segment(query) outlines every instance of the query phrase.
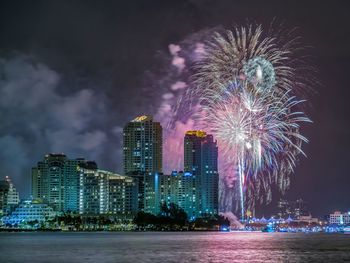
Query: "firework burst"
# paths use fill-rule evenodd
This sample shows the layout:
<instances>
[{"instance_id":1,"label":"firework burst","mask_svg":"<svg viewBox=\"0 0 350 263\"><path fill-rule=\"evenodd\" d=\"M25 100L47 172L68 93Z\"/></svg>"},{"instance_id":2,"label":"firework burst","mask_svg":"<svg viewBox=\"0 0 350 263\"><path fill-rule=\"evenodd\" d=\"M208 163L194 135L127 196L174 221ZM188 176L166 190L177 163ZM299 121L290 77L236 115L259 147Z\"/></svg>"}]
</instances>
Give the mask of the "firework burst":
<instances>
[{"instance_id":1,"label":"firework burst","mask_svg":"<svg viewBox=\"0 0 350 263\"><path fill-rule=\"evenodd\" d=\"M271 184L277 184L282 192L289 186L289 176L295 167L298 153L304 154L301 148L303 142L307 142L306 138L300 134L300 123L311 121L298 109L303 100L297 99L296 95L300 88L300 83L295 81L295 70L291 63L292 48L291 41L281 45L275 36L263 36L262 26L255 27L249 26L236 29L222 34L216 33L213 39L207 42L202 59L195 64L191 87L187 92L184 100L200 106L195 115L198 124L216 137L220 146L221 160L227 163L227 167L238 167L238 175L240 204L242 219L246 208L252 208L257 200L271 200ZM229 171L220 171L222 177Z\"/></svg>"}]
</instances>

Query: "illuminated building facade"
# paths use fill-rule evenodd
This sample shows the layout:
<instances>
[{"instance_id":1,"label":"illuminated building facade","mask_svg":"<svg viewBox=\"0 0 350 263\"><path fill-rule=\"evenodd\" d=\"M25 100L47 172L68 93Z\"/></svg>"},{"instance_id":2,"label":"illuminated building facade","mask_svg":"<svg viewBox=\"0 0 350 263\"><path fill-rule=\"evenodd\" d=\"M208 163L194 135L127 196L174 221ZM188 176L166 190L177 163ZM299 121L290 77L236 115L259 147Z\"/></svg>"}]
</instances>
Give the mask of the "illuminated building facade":
<instances>
[{"instance_id":1,"label":"illuminated building facade","mask_svg":"<svg viewBox=\"0 0 350 263\"><path fill-rule=\"evenodd\" d=\"M331 213L329 217L329 222L330 224L345 225L350 225L350 212L345 212L343 213L339 211L335 211L332 215Z\"/></svg>"},{"instance_id":2,"label":"illuminated building facade","mask_svg":"<svg viewBox=\"0 0 350 263\"><path fill-rule=\"evenodd\" d=\"M310 213L307 208L307 204L304 200L300 198L293 202L292 203L293 210L293 214L292 214L294 218L299 218L301 216L305 216L310 215Z\"/></svg>"},{"instance_id":3,"label":"illuminated building facade","mask_svg":"<svg viewBox=\"0 0 350 263\"><path fill-rule=\"evenodd\" d=\"M45 156L43 161L38 162L36 167L32 167L32 197L35 199L41 199L46 202L56 210L58 211L71 212L79 212L79 181L80 175L79 166L83 165L88 162L84 159L68 159L66 155L62 154L54 154L52 153Z\"/></svg>"},{"instance_id":4,"label":"illuminated building facade","mask_svg":"<svg viewBox=\"0 0 350 263\"><path fill-rule=\"evenodd\" d=\"M196 184L195 177L191 173L177 172L173 172L170 176L166 175L160 176L160 188L158 192L159 194L159 204L164 202L169 203L175 203L186 212L189 219L193 219L198 216L197 209L197 203L196 194L197 196L196 188Z\"/></svg>"},{"instance_id":5,"label":"illuminated building facade","mask_svg":"<svg viewBox=\"0 0 350 263\"><path fill-rule=\"evenodd\" d=\"M18 225L22 223L34 222L35 221L39 222L43 222L54 218L57 214L48 204L44 203L40 200L26 200L19 204L19 205L9 216L5 216L1 219L3 224Z\"/></svg>"},{"instance_id":6,"label":"illuminated building facade","mask_svg":"<svg viewBox=\"0 0 350 263\"><path fill-rule=\"evenodd\" d=\"M80 171L79 201L79 214L86 214L95 215L108 213L109 209L109 176L114 174L113 173L97 169L97 167L89 167L85 168L81 168Z\"/></svg>"},{"instance_id":7,"label":"illuminated building facade","mask_svg":"<svg viewBox=\"0 0 350 263\"><path fill-rule=\"evenodd\" d=\"M277 205L278 211L277 215L281 218L287 218L291 216L292 214L291 207L288 201L283 199L280 199Z\"/></svg>"},{"instance_id":8,"label":"illuminated building facade","mask_svg":"<svg viewBox=\"0 0 350 263\"><path fill-rule=\"evenodd\" d=\"M155 203L155 182L154 178L157 174L162 172L162 128L159 122L153 122L153 117L144 115L135 118L130 122L126 124L123 130L123 160L124 174L137 179L138 183L138 209L141 211L154 211Z\"/></svg>"},{"instance_id":9,"label":"illuminated building facade","mask_svg":"<svg viewBox=\"0 0 350 263\"><path fill-rule=\"evenodd\" d=\"M5 179L0 181L0 216L8 214L19 204L19 194L8 176L6 176Z\"/></svg>"},{"instance_id":10,"label":"illuminated building facade","mask_svg":"<svg viewBox=\"0 0 350 263\"><path fill-rule=\"evenodd\" d=\"M137 212L137 199L138 193L137 180L131 177L121 175L111 172L97 169L97 165L91 163L80 168L80 180L79 209L79 213L82 214L96 215L101 214L111 214L122 217L127 216L134 216Z\"/></svg>"},{"instance_id":11,"label":"illuminated building facade","mask_svg":"<svg viewBox=\"0 0 350 263\"><path fill-rule=\"evenodd\" d=\"M152 183L154 187L151 195L150 191L146 197L145 208L145 212L151 213L157 215L160 211L160 205L163 203L169 204L172 203L177 204L181 208L187 213L189 219L192 219L199 215L197 214L196 191L196 184L195 177L190 173L178 172L174 171L171 175L159 174L155 174L153 178Z\"/></svg>"},{"instance_id":12,"label":"illuminated building facade","mask_svg":"<svg viewBox=\"0 0 350 263\"><path fill-rule=\"evenodd\" d=\"M132 216L136 214L138 210L138 198L137 200L138 192L138 183L137 179L127 176L123 176L118 174L114 174L109 176L109 213L123 216L123 215L127 216L128 215Z\"/></svg>"},{"instance_id":13,"label":"illuminated building facade","mask_svg":"<svg viewBox=\"0 0 350 263\"><path fill-rule=\"evenodd\" d=\"M159 184L159 179L160 175L159 173L155 173L152 175L145 175L143 184L144 186L144 192L143 207L142 211L146 212L147 213L157 214L159 210L158 194Z\"/></svg>"},{"instance_id":14,"label":"illuminated building facade","mask_svg":"<svg viewBox=\"0 0 350 263\"><path fill-rule=\"evenodd\" d=\"M199 216L214 214L218 214L218 183L219 179L218 170L218 151L217 142L214 140L212 135L208 135L203 131L187 131L184 140L184 166L185 172L190 173L194 176L196 183L197 212Z\"/></svg>"},{"instance_id":15,"label":"illuminated building facade","mask_svg":"<svg viewBox=\"0 0 350 263\"><path fill-rule=\"evenodd\" d=\"M162 172L162 128L159 122L153 122L152 116L140 116L125 125L123 132L123 154L124 174L141 173L139 174L151 175L157 172Z\"/></svg>"}]
</instances>

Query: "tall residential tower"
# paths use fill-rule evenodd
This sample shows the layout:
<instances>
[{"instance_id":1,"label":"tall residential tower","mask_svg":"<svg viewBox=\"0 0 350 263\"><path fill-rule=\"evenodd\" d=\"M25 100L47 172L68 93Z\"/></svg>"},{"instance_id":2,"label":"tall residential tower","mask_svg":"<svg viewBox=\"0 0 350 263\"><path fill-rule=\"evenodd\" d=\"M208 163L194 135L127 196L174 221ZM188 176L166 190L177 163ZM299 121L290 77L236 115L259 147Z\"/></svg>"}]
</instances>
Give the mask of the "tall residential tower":
<instances>
[{"instance_id":1,"label":"tall residential tower","mask_svg":"<svg viewBox=\"0 0 350 263\"><path fill-rule=\"evenodd\" d=\"M214 140L212 135L207 134L203 131L195 130L197 131L187 131L184 140L184 166L185 172L189 172L195 176L196 180L197 204L197 211L199 215L203 215L218 214L218 177L219 179L218 170L218 151L217 142Z\"/></svg>"},{"instance_id":2,"label":"tall residential tower","mask_svg":"<svg viewBox=\"0 0 350 263\"><path fill-rule=\"evenodd\" d=\"M152 212L158 204L155 204L156 195L155 191L156 187L155 182L156 184L155 176L162 172L162 128L159 122L154 122L151 116L142 115L136 118L126 124L123 130L123 154L124 174L138 179L138 209L141 211Z\"/></svg>"},{"instance_id":3,"label":"tall residential tower","mask_svg":"<svg viewBox=\"0 0 350 263\"><path fill-rule=\"evenodd\" d=\"M123 156L124 172L125 174L140 173L151 175L156 172L162 172L162 128L159 122L153 122L152 116L138 116L130 122L126 124L123 130Z\"/></svg>"}]
</instances>

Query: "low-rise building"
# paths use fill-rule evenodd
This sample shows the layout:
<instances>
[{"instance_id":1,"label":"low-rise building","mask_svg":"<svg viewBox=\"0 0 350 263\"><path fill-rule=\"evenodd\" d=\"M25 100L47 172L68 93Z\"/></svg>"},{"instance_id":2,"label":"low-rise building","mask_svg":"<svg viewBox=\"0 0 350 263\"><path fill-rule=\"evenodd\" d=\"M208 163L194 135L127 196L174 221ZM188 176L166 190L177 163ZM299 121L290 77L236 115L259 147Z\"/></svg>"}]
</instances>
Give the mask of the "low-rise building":
<instances>
[{"instance_id":1,"label":"low-rise building","mask_svg":"<svg viewBox=\"0 0 350 263\"><path fill-rule=\"evenodd\" d=\"M306 223L311 224L313 223L318 224L319 222L318 218L314 218L310 215L303 215L305 216L300 216L292 221L301 223L303 222Z\"/></svg>"},{"instance_id":2,"label":"low-rise building","mask_svg":"<svg viewBox=\"0 0 350 263\"><path fill-rule=\"evenodd\" d=\"M345 225L350 224L350 212L345 212L343 213L339 211L336 211L332 214L330 214L329 219L329 224L334 224Z\"/></svg>"},{"instance_id":3,"label":"low-rise building","mask_svg":"<svg viewBox=\"0 0 350 263\"><path fill-rule=\"evenodd\" d=\"M21 203L18 206L9 216L5 216L1 218L3 225L16 225L25 224L31 222L43 222L54 218L58 214L48 204L44 203L40 200L26 200Z\"/></svg>"},{"instance_id":4,"label":"low-rise building","mask_svg":"<svg viewBox=\"0 0 350 263\"><path fill-rule=\"evenodd\" d=\"M6 176L5 179L0 181L0 216L9 214L19 203L20 199L19 198L19 194L8 176Z\"/></svg>"}]
</instances>

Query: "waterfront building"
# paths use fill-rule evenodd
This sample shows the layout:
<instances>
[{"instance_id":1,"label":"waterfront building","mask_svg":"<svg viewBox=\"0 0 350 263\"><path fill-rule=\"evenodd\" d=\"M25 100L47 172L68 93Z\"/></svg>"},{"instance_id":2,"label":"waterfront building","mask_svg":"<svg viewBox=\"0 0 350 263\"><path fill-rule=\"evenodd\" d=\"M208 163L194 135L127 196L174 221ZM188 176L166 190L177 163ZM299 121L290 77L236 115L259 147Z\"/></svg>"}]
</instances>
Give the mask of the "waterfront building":
<instances>
[{"instance_id":1,"label":"waterfront building","mask_svg":"<svg viewBox=\"0 0 350 263\"><path fill-rule=\"evenodd\" d=\"M334 213L330 214L329 219L329 224L345 225L349 225L350 223L350 212L345 212L343 213L339 211L335 211Z\"/></svg>"},{"instance_id":2,"label":"waterfront building","mask_svg":"<svg viewBox=\"0 0 350 263\"><path fill-rule=\"evenodd\" d=\"M137 202L137 210L140 211L144 211L145 203L145 176L143 173L137 172L130 173L127 174L129 176L134 179L134 180L137 184L137 198L136 196ZM148 176L148 181L150 180Z\"/></svg>"},{"instance_id":3,"label":"waterfront building","mask_svg":"<svg viewBox=\"0 0 350 263\"><path fill-rule=\"evenodd\" d=\"M153 122L153 117L144 115L137 117L126 124L123 130L123 154L124 174L128 175L128 174L137 172L141 174L152 175L157 172L162 172L162 128L159 122Z\"/></svg>"},{"instance_id":4,"label":"waterfront building","mask_svg":"<svg viewBox=\"0 0 350 263\"><path fill-rule=\"evenodd\" d=\"M291 208L291 207L288 201L283 199L281 199L278 201L277 208L278 206L278 211L277 215L282 218L286 218L290 217L292 213Z\"/></svg>"},{"instance_id":5,"label":"waterfront building","mask_svg":"<svg viewBox=\"0 0 350 263\"><path fill-rule=\"evenodd\" d=\"M123 130L123 160L124 174L135 178L138 182L138 210L148 212L154 211L156 199L155 198L155 176L162 172L162 128L159 122L154 122L152 117L144 115L136 118L126 124Z\"/></svg>"},{"instance_id":6,"label":"waterfront building","mask_svg":"<svg viewBox=\"0 0 350 263\"><path fill-rule=\"evenodd\" d=\"M5 179L0 181L0 216L5 215L11 212L19 203L19 194L8 176L6 176Z\"/></svg>"},{"instance_id":7,"label":"waterfront building","mask_svg":"<svg viewBox=\"0 0 350 263\"><path fill-rule=\"evenodd\" d=\"M137 179L127 176L116 174L110 174L109 177L109 213L121 216L132 216L136 214L138 210L138 183Z\"/></svg>"},{"instance_id":8,"label":"waterfront building","mask_svg":"<svg viewBox=\"0 0 350 263\"><path fill-rule=\"evenodd\" d=\"M152 175L144 175L144 184L143 182L144 191L143 210L139 210L148 213L157 214L159 210L158 194L159 182L159 178L160 174L159 173L155 173Z\"/></svg>"},{"instance_id":9,"label":"waterfront building","mask_svg":"<svg viewBox=\"0 0 350 263\"><path fill-rule=\"evenodd\" d=\"M79 200L79 213L84 214L95 215L108 213L109 209L109 176L114 174L107 171L99 170L95 167L81 167L80 170Z\"/></svg>"},{"instance_id":10,"label":"waterfront building","mask_svg":"<svg viewBox=\"0 0 350 263\"><path fill-rule=\"evenodd\" d=\"M172 175L176 175L177 173L178 172L174 171L170 175L162 174L158 177L159 181L159 186L157 192L157 202L160 207L160 204L164 203L168 204L175 201L174 198L175 187L177 186L176 181L176 177Z\"/></svg>"},{"instance_id":11,"label":"waterfront building","mask_svg":"<svg viewBox=\"0 0 350 263\"><path fill-rule=\"evenodd\" d=\"M302 217L308 218L307 217L311 216L311 214L308 210L307 207L307 203L302 199L300 198L294 201L289 201L282 199L279 200L277 204L277 216L281 217L282 218L286 218L290 217L297 220L298 219Z\"/></svg>"},{"instance_id":12,"label":"waterfront building","mask_svg":"<svg viewBox=\"0 0 350 263\"><path fill-rule=\"evenodd\" d=\"M65 154L56 154L52 153L46 155L43 160L38 162L36 167L32 167L32 197L36 199L41 199L45 201L57 211L72 212L79 212L79 183L80 173L79 166L87 164L86 160L81 158L75 159L68 159Z\"/></svg>"},{"instance_id":13,"label":"waterfront building","mask_svg":"<svg viewBox=\"0 0 350 263\"><path fill-rule=\"evenodd\" d=\"M152 183L154 186L154 193L146 195L146 204L149 204L145 208L145 212L151 213L157 215L160 211L160 207L162 203L168 204L172 203L176 204L181 208L187 213L189 219L194 219L197 215L196 196L195 177L191 173L187 173L174 171L170 175L160 174L156 174L153 178Z\"/></svg>"},{"instance_id":14,"label":"waterfront building","mask_svg":"<svg viewBox=\"0 0 350 263\"><path fill-rule=\"evenodd\" d=\"M204 216L218 213L218 183L219 179L218 170L218 151L217 142L214 140L212 135L207 134L203 131L195 130L193 131L187 131L184 140L184 166L185 172L192 174L194 176L196 183L196 209L198 216Z\"/></svg>"},{"instance_id":15,"label":"waterfront building","mask_svg":"<svg viewBox=\"0 0 350 263\"><path fill-rule=\"evenodd\" d=\"M189 172L173 172L171 176L172 180L171 191L171 202L176 204L186 212L189 219L193 219L198 216L197 209L197 199L196 178Z\"/></svg>"},{"instance_id":16,"label":"waterfront building","mask_svg":"<svg viewBox=\"0 0 350 263\"><path fill-rule=\"evenodd\" d=\"M8 216L4 216L2 219L2 223L5 225L16 225L25 224L31 222L35 222L40 223L54 218L58 214L47 204L42 202L42 200L37 200L26 200L20 203L16 209Z\"/></svg>"},{"instance_id":17,"label":"waterfront building","mask_svg":"<svg viewBox=\"0 0 350 263\"><path fill-rule=\"evenodd\" d=\"M311 216L311 214L309 215L302 215L293 220L293 222L295 222L302 223L302 222L310 224L315 223L313 224L318 224L319 222L318 218L315 218Z\"/></svg>"},{"instance_id":18,"label":"waterfront building","mask_svg":"<svg viewBox=\"0 0 350 263\"><path fill-rule=\"evenodd\" d=\"M293 217L295 218L299 218L301 216L306 216L310 215L310 213L307 208L307 204L303 199L299 198L294 202L292 202L293 210Z\"/></svg>"},{"instance_id":19,"label":"waterfront building","mask_svg":"<svg viewBox=\"0 0 350 263\"><path fill-rule=\"evenodd\" d=\"M138 181L132 177L121 175L108 171L97 169L97 165L92 162L80 166L79 204L79 213L82 214L94 215L105 214L113 214L117 216L131 216L137 213Z\"/></svg>"}]
</instances>

